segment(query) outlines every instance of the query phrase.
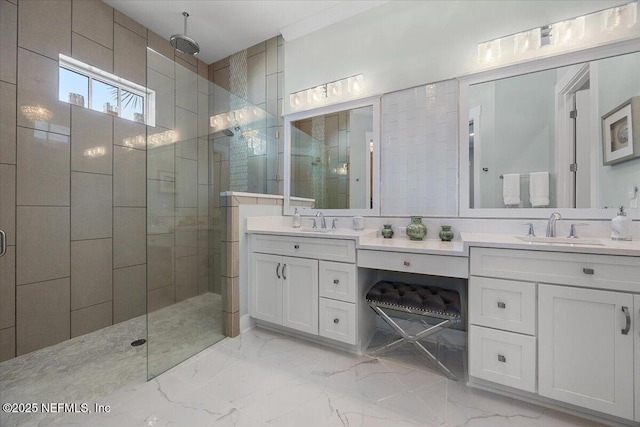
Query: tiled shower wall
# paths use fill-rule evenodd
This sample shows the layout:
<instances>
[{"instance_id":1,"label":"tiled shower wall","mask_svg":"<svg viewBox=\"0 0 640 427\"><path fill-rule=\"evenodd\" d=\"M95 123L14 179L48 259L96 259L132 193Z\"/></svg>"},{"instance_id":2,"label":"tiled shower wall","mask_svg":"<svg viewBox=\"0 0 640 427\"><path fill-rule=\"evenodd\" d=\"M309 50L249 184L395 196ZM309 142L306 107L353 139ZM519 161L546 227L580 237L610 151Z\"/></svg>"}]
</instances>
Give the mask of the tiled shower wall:
<instances>
[{"instance_id":1,"label":"tiled shower wall","mask_svg":"<svg viewBox=\"0 0 640 427\"><path fill-rule=\"evenodd\" d=\"M5 360L145 313L146 237L145 223L146 207L145 146L130 147L123 141L146 133L143 125L74 106L58 101L58 54L62 53L145 86L147 81L146 45L207 78L208 67L202 62L166 49L167 41L126 16L97 0L10 0L1 0L0 7L0 102L0 224L7 233L9 244L8 254L0 260L0 360ZM20 106L41 106L51 112L50 120L31 120L21 113ZM83 156L84 150L98 146L105 148L105 155L91 158Z\"/></svg>"},{"instance_id":2,"label":"tiled shower wall","mask_svg":"<svg viewBox=\"0 0 640 427\"><path fill-rule=\"evenodd\" d=\"M265 154L248 153L248 171L247 188L230 189L229 174L229 153L230 137L214 134L214 151L219 157L220 167L215 169L221 171L219 191L241 191L262 194L283 194L282 180L283 148L283 123L282 114L284 66L284 52L282 36L278 36L258 44L240 53L246 56L246 71L241 70L241 75L232 75L231 56L209 65L209 79L219 86L242 98L246 95L246 101L266 111L271 116L266 125L266 133L270 136ZM275 138L276 132L279 132L280 138ZM230 85L233 77L234 85Z\"/></svg>"}]
</instances>

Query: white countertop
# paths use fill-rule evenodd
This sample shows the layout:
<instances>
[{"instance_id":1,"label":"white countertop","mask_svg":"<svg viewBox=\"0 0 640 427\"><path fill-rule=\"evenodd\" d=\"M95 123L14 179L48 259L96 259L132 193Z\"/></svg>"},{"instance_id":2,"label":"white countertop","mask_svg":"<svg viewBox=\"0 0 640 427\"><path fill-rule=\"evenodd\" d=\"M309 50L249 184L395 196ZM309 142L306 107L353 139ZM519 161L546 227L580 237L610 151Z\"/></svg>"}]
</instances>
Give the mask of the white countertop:
<instances>
[{"instance_id":1,"label":"white countertop","mask_svg":"<svg viewBox=\"0 0 640 427\"><path fill-rule=\"evenodd\" d=\"M287 236L304 237L318 238L337 239L346 239L355 240L357 244L362 239L374 239L379 230L374 229L367 229L360 231L355 231L351 229L337 229L327 232L305 231L306 227L302 229L288 226L276 226L258 227L248 227L246 232L257 234L271 234Z\"/></svg>"},{"instance_id":2,"label":"white countertop","mask_svg":"<svg viewBox=\"0 0 640 427\"><path fill-rule=\"evenodd\" d=\"M548 243L530 243L520 240L514 235L490 233L471 233L461 232L453 242L443 242L437 239L430 239L422 241L412 241L406 237L397 237L390 239L385 239L381 237L378 229L367 229L360 231L356 231L346 228L340 228L327 232L305 231L291 227L289 220L285 217L276 219L248 218L247 229L248 233L332 239L350 239L355 241L357 249L361 249L394 252L403 252L468 257L470 247L481 247L511 249L598 254L607 255L640 256L640 241L613 241L608 238L589 238L584 240L596 240L603 245L593 245L581 244L578 238L575 243L570 244Z\"/></svg>"},{"instance_id":3,"label":"white countertop","mask_svg":"<svg viewBox=\"0 0 640 427\"><path fill-rule=\"evenodd\" d=\"M543 251L584 253L608 255L640 256L640 241L614 241L609 238L594 238L590 237L584 240L595 240L603 245L592 245L580 244L580 239L576 239L576 243L571 244L543 243L538 242L532 243L525 242L512 235L488 233L469 233L461 232L460 236L467 251L469 247L481 247Z\"/></svg>"}]
</instances>

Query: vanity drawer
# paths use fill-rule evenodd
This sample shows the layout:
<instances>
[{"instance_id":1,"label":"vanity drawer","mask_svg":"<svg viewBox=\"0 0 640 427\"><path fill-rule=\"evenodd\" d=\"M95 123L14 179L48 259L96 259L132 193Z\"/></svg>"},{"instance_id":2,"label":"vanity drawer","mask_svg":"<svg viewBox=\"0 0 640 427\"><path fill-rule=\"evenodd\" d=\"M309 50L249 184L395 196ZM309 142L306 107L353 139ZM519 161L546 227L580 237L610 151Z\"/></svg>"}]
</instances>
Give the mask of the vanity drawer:
<instances>
[{"instance_id":1,"label":"vanity drawer","mask_svg":"<svg viewBox=\"0 0 640 427\"><path fill-rule=\"evenodd\" d=\"M640 287L640 257L537 251L484 248L471 248L470 257L470 263L471 275L483 276L586 287L608 289L632 292L637 292Z\"/></svg>"},{"instance_id":2,"label":"vanity drawer","mask_svg":"<svg viewBox=\"0 0 640 427\"><path fill-rule=\"evenodd\" d=\"M469 313L470 323L483 326L531 335L535 335L536 327L536 283L471 276L469 283Z\"/></svg>"},{"instance_id":3,"label":"vanity drawer","mask_svg":"<svg viewBox=\"0 0 640 427\"><path fill-rule=\"evenodd\" d=\"M328 338L350 344L355 345L357 340L356 327L356 305L352 303L348 303L325 298L319 298L319 335Z\"/></svg>"},{"instance_id":4,"label":"vanity drawer","mask_svg":"<svg viewBox=\"0 0 640 427\"><path fill-rule=\"evenodd\" d=\"M535 393L536 389L536 341L535 337L497 330L471 325L469 329L469 375L478 378L515 388Z\"/></svg>"},{"instance_id":5,"label":"vanity drawer","mask_svg":"<svg viewBox=\"0 0 640 427\"><path fill-rule=\"evenodd\" d=\"M358 250L358 267L423 274L463 278L468 278L468 259L464 257L398 252L391 252L371 250Z\"/></svg>"},{"instance_id":6,"label":"vanity drawer","mask_svg":"<svg viewBox=\"0 0 640 427\"><path fill-rule=\"evenodd\" d=\"M357 269L355 264L350 264L322 261L319 262L319 296L352 303L356 303L356 283Z\"/></svg>"},{"instance_id":7,"label":"vanity drawer","mask_svg":"<svg viewBox=\"0 0 640 427\"><path fill-rule=\"evenodd\" d=\"M251 251L257 252L324 260L355 263L355 241L349 240L318 238L293 237L285 236L253 234L251 238Z\"/></svg>"}]
</instances>

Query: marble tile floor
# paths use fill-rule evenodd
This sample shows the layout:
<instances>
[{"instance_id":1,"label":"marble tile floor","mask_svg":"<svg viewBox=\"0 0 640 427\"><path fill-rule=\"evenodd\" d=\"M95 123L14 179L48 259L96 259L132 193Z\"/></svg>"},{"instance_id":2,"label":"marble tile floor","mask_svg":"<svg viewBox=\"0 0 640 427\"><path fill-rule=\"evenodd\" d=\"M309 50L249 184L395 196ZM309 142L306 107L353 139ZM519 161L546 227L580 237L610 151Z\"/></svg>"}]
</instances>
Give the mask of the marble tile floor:
<instances>
[{"instance_id":1,"label":"marble tile floor","mask_svg":"<svg viewBox=\"0 0 640 427\"><path fill-rule=\"evenodd\" d=\"M251 426L293 426L297 427L330 426L381 426L388 427L417 426L523 426L527 427L582 426L596 425L586 420L490 393L468 388L461 382L450 381L400 350L383 357L358 356L259 328L255 328L233 339L227 338L148 382L133 383L115 392L98 397L84 399L92 408L94 403L111 406L109 413L61 414L50 425L61 426Z\"/></svg>"},{"instance_id":2,"label":"marble tile floor","mask_svg":"<svg viewBox=\"0 0 640 427\"><path fill-rule=\"evenodd\" d=\"M149 363L149 374L155 375L171 367L223 338L221 323L221 296L211 293L206 293L163 308L151 313L148 318L142 316L0 363L0 399L1 403L14 402L82 402L109 395L120 390L143 385L147 379L147 363ZM0 426L5 427L20 425L47 425L60 419L60 414L8 414L0 411ZM139 338L148 338L147 344L135 348L130 345L132 341ZM147 323L150 327L147 337ZM147 349L151 354L147 358Z\"/></svg>"}]
</instances>

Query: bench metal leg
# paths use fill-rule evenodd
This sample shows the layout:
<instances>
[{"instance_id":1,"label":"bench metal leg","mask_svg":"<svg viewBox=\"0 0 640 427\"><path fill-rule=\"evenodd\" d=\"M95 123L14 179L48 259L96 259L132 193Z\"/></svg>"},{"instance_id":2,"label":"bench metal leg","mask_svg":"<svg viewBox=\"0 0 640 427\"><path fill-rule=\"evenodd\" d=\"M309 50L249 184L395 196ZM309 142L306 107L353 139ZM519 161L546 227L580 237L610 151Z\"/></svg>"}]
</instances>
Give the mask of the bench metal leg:
<instances>
[{"instance_id":1,"label":"bench metal leg","mask_svg":"<svg viewBox=\"0 0 640 427\"><path fill-rule=\"evenodd\" d=\"M444 320L435 325L429 325L422 321L428 328L414 335L410 335L401 327L388 315L380 308L374 304L369 305L393 330L402 337L395 341L377 349L370 354L376 355L398 347L408 342L412 343L416 348L432 362L449 378L457 381L457 377L429 351L419 342L420 339L438 333L451 324L458 322L450 319Z\"/></svg>"}]
</instances>

